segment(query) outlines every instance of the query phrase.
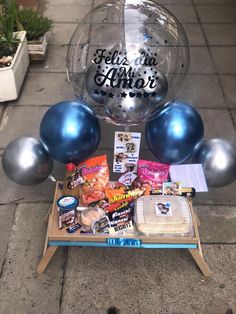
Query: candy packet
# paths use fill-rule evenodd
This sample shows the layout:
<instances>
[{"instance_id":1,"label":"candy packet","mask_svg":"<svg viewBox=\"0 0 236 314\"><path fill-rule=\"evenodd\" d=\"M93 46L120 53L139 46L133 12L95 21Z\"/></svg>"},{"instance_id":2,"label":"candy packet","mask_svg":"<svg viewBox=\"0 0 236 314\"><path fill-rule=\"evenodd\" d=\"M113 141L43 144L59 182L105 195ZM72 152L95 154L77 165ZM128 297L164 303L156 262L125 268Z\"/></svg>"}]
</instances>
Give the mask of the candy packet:
<instances>
[{"instance_id":1,"label":"candy packet","mask_svg":"<svg viewBox=\"0 0 236 314\"><path fill-rule=\"evenodd\" d=\"M144 160L139 160L138 165L138 177L140 182L147 190L150 189L150 194L157 194L161 192L162 190L162 183L168 180L169 172L170 165L157 162L148 161Z\"/></svg>"},{"instance_id":2,"label":"candy packet","mask_svg":"<svg viewBox=\"0 0 236 314\"><path fill-rule=\"evenodd\" d=\"M92 227L92 232L95 234L108 234L109 232L110 222L107 216L105 215L101 217L93 222Z\"/></svg>"},{"instance_id":3,"label":"candy packet","mask_svg":"<svg viewBox=\"0 0 236 314\"><path fill-rule=\"evenodd\" d=\"M97 157L91 158L82 163L77 166L77 168L80 172L84 180L83 184L80 187L80 201L82 205L87 206L96 203L105 198L105 187L109 180L109 171L107 161L107 155L103 155Z\"/></svg>"},{"instance_id":4,"label":"candy packet","mask_svg":"<svg viewBox=\"0 0 236 314\"><path fill-rule=\"evenodd\" d=\"M119 179L119 182L126 186L131 186L134 181L137 177L137 176L134 172L130 171L125 172Z\"/></svg>"},{"instance_id":5,"label":"candy packet","mask_svg":"<svg viewBox=\"0 0 236 314\"><path fill-rule=\"evenodd\" d=\"M143 195L145 189L141 188L132 188L128 189L128 188L124 186L117 189L105 188L105 193L109 204L120 203L124 202L125 201L130 201Z\"/></svg>"},{"instance_id":6,"label":"candy packet","mask_svg":"<svg viewBox=\"0 0 236 314\"><path fill-rule=\"evenodd\" d=\"M67 228L75 223L76 215L75 210L73 209L67 212L59 213L58 220L58 225L59 229Z\"/></svg>"},{"instance_id":7,"label":"candy packet","mask_svg":"<svg viewBox=\"0 0 236 314\"><path fill-rule=\"evenodd\" d=\"M108 230L110 234L119 233L117 234L131 232L134 230L133 227L134 204L132 201L127 201L129 202L124 202L120 204L119 205L114 212L107 212L106 214L109 219L109 226Z\"/></svg>"},{"instance_id":8,"label":"candy packet","mask_svg":"<svg viewBox=\"0 0 236 314\"><path fill-rule=\"evenodd\" d=\"M81 212L79 219L78 219L83 229L84 230L88 232L92 231L92 227L96 221L97 221L103 217L105 213L104 212L102 209L94 207L91 207Z\"/></svg>"}]
</instances>

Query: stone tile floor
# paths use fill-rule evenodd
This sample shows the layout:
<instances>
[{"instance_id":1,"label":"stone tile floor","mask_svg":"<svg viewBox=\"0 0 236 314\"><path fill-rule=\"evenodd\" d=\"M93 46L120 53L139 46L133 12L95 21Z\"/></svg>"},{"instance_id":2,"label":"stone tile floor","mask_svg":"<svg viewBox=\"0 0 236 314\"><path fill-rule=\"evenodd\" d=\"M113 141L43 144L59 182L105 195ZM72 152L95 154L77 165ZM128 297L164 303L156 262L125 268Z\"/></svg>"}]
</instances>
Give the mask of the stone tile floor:
<instances>
[{"instance_id":1,"label":"stone tile floor","mask_svg":"<svg viewBox=\"0 0 236 314\"><path fill-rule=\"evenodd\" d=\"M36 275L35 270L42 253L46 227L43 220L52 201L54 187L51 182L46 182L38 186L29 188L17 186L7 179L0 167L0 313L16 314L47 313L53 314L88 313L107 313L109 308L116 307L118 313L164 313L229 314L236 313L236 249L236 182L221 189L209 189L209 193L200 193L195 200L195 206L202 223L200 233L205 257L214 274L213 278L209 280L204 279L187 252L172 250L134 250L78 248L62 249L57 252L45 273L40 276ZM185 28L190 42L191 60L190 71L178 95L183 100L197 107L204 121L205 127L205 138L221 137L229 140L236 145L236 4L234 0L159 0L177 16ZM26 135L38 136L38 127L43 114L54 103L74 97L67 82L65 70L65 58L68 44L71 36L82 16L104 0L48 0L41 3L41 10L48 16L55 20L55 26L50 38L49 55L44 63L30 66L19 99L12 102L0 104L0 157L8 143L19 136ZM96 154L107 153L111 165L113 138L115 127L102 123L102 141ZM155 160L143 140L142 144L141 157ZM64 168L56 162L54 172L58 179L62 179ZM134 129L143 132L143 125Z\"/></svg>"}]
</instances>

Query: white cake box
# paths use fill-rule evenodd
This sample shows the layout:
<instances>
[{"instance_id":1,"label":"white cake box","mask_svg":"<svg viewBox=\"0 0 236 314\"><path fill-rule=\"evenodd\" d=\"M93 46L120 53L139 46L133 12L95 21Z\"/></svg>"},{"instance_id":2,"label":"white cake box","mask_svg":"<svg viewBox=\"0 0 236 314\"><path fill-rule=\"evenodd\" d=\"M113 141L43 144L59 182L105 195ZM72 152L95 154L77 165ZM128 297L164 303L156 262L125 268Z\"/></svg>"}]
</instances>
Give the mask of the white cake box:
<instances>
[{"instance_id":1,"label":"white cake box","mask_svg":"<svg viewBox=\"0 0 236 314\"><path fill-rule=\"evenodd\" d=\"M152 196L145 196L138 198L135 202L135 216L136 228L138 232L144 235L174 236L193 236L193 225L191 211L187 198L180 196L154 195Z\"/></svg>"},{"instance_id":2,"label":"white cake box","mask_svg":"<svg viewBox=\"0 0 236 314\"><path fill-rule=\"evenodd\" d=\"M0 68L0 102L8 101L12 100L17 99L29 64L29 56L27 47L26 32L22 31L16 33L16 38L20 40L18 47L13 60L10 66L2 68Z\"/></svg>"}]
</instances>

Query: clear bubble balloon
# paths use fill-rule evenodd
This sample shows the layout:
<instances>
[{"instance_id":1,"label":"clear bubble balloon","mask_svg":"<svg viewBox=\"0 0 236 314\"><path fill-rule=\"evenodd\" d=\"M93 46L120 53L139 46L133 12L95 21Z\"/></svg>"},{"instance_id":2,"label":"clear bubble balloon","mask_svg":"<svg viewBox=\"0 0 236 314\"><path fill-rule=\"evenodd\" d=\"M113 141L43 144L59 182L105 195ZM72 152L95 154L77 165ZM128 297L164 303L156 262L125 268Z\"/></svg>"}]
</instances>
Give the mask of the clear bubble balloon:
<instances>
[{"instance_id":1,"label":"clear bubble balloon","mask_svg":"<svg viewBox=\"0 0 236 314\"><path fill-rule=\"evenodd\" d=\"M189 64L189 50L187 38L184 29L174 15L162 6L151 0L119 0L117 1L109 1L97 7L86 15L75 31L70 42L67 54L67 68L68 78L76 96L84 99L99 117L118 125L136 125L144 121L163 104L173 98L187 72Z\"/></svg>"}]
</instances>

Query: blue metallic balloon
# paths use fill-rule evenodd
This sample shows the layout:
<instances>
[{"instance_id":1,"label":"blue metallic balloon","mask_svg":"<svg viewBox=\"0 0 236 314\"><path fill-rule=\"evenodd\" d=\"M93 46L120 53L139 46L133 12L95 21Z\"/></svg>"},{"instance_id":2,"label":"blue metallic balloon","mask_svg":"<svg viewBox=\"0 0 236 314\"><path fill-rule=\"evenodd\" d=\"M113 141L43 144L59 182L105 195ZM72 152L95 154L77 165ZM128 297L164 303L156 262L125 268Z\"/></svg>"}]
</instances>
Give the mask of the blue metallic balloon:
<instances>
[{"instance_id":1,"label":"blue metallic balloon","mask_svg":"<svg viewBox=\"0 0 236 314\"><path fill-rule=\"evenodd\" d=\"M146 123L145 134L147 143L151 151L158 159L160 161L164 163L179 164L187 160L193 153L195 147L202 140L204 132L204 126L201 118L198 112L191 106L178 100L174 100L161 107L159 111L152 120Z\"/></svg>"},{"instance_id":2,"label":"blue metallic balloon","mask_svg":"<svg viewBox=\"0 0 236 314\"><path fill-rule=\"evenodd\" d=\"M53 158L63 163L73 162L78 163L86 159L96 151L100 140L100 128L98 120L90 109L81 101L64 101L53 106L47 111L42 120L40 126L40 138L45 147Z\"/></svg>"}]
</instances>

